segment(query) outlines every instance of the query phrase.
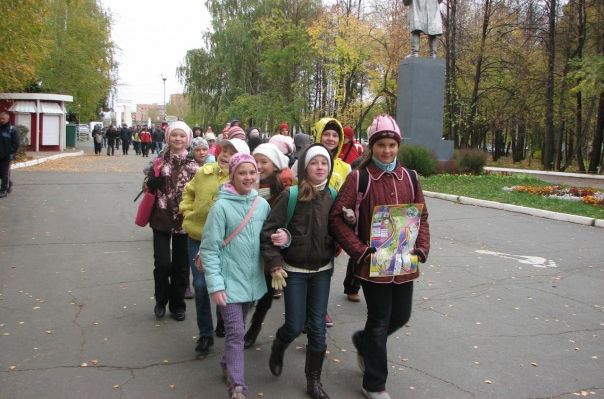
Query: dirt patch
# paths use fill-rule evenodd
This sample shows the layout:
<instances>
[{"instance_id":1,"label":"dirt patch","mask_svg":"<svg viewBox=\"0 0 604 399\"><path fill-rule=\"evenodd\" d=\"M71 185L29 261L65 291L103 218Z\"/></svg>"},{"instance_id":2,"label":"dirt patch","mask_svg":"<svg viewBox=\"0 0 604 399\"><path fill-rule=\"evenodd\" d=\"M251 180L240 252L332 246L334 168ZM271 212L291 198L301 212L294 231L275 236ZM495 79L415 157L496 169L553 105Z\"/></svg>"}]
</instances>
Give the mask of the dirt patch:
<instances>
[{"instance_id":1,"label":"dirt patch","mask_svg":"<svg viewBox=\"0 0 604 399\"><path fill-rule=\"evenodd\" d=\"M104 155L99 156L86 154L88 155L61 158L54 160L50 160L40 164L20 169L20 170L25 171L37 172L42 171L51 171L93 173L104 172L111 173L140 171L142 176L142 169L147 162L147 158L144 158L134 155L121 156L123 155L109 156Z\"/></svg>"}]
</instances>

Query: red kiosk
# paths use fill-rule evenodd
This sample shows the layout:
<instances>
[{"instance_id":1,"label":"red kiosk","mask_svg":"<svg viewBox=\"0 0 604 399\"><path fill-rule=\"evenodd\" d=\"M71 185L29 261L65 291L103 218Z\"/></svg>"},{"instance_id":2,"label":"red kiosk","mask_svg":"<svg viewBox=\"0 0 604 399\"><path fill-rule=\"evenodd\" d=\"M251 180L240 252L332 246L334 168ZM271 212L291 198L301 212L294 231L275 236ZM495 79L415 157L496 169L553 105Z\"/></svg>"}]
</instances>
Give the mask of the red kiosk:
<instances>
[{"instance_id":1,"label":"red kiosk","mask_svg":"<svg viewBox=\"0 0 604 399\"><path fill-rule=\"evenodd\" d=\"M73 102L73 96L47 93L0 93L0 111L11 111L11 123L16 126L21 125L29 129L27 151L61 151L65 150L66 134L66 116L65 103Z\"/></svg>"}]
</instances>

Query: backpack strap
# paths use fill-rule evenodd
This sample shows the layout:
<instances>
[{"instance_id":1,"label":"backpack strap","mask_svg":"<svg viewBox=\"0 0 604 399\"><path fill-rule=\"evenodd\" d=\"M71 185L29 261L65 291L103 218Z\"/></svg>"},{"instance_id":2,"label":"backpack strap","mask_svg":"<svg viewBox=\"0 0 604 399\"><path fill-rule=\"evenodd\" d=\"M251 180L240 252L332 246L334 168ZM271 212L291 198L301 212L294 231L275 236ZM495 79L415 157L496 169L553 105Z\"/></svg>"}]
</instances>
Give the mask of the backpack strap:
<instances>
[{"instance_id":1,"label":"backpack strap","mask_svg":"<svg viewBox=\"0 0 604 399\"><path fill-rule=\"evenodd\" d=\"M365 198L367 194L370 183L369 173L366 167L356 171L357 175L357 192L354 210L355 218L356 216L357 223L355 227L355 233L359 234L358 233L358 222L359 218L360 206L362 202Z\"/></svg>"},{"instance_id":2,"label":"backpack strap","mask_svg":"<svg viewBox=\"0 0 604 399\"><path fill-rule=\"evenodd\" d=\"M416 195L416 194L418 190L418 179L417 172L414 170L410 170L403 167L403 171L407 174L411 182L412 186L412 193L415 203Z\"/></svg>"},{"instance_id":3,"label":"backpack strap","mask_svg":"<svg viewBox=\"0 0 604 399\"><path fill-rule=\"evenodd\" d=\"M289 194L287 210L287 216L285 226L286 227L288 226L292 218L297 204L298 194L298 187L299 186L295 185L289 187Z\"/></svg>"},{"instance_id":4,"label":"backpack strap","mask_svg":"<svg viewBox=\"0 0 604 399\"><path fill-rule=\"evenodd\" d=\"M244 229L251 219L259 201L259 197L256 197L253 202L250 208L239 225L238 225L236 229L232 231L228 237L223 241L223 246L227 246L240 232Z\"/></svg>"},{"instance_id":5,"label":"backpack strap","mask_svg":"<svg viewBox=\"0 0 604 399\"><path fill-rule=\"evenodd\" d=\"M289 187L289 194L287 210L287 216L285 226L287 228L292 218L297 204L299 189L300 188L296 185ZM328 189L333 200L337 197L337 191L332 187L328 185Z\"/></svg>"}]
</instances>

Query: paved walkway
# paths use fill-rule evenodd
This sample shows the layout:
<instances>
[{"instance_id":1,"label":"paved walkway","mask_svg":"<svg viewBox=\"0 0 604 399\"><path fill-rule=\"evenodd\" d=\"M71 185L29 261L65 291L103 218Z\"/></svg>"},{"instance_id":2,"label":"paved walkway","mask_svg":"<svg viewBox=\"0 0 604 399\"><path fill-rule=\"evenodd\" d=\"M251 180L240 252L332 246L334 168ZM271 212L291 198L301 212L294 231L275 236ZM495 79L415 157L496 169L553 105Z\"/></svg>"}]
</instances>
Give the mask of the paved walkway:
<instances>
[{"instance_id":1,"label":"paved walkway","mask_svg":"<svg viewBox=\"0 0 604 399\"><path fill-rule=\"evenodd\" d=\"M136 205L131 201L139 190L145 158L117 155L113 157L86 156L60 160L14 171L14 192L0 204L0 398L226 398L218 362L224 342L218 338L213 352L204 359L194 354L196 331L191 300L186 322L167 319L157 322L153 316L152 247L150 230L136 227L133 222ZM604 393L604 252L601 229L479 207L469 207L429 198L432 252L415 287L415 303L411 323L389 339L390 375L387 386L393 398L550 398L601 397ZM366 305L347 302L341 288L346 259L339 258L335 270L329 309L337 324L327 332L329 352L323 382L332 398L361 398L361 379L349 335L363 325ZM275 301L256 346L246 352L246 369L251 397L305 399L303 335L287 351L284 374L278 379L269 374L267 365L270 342L282 320L283 300Z\"/></svg>"}]
</instances>

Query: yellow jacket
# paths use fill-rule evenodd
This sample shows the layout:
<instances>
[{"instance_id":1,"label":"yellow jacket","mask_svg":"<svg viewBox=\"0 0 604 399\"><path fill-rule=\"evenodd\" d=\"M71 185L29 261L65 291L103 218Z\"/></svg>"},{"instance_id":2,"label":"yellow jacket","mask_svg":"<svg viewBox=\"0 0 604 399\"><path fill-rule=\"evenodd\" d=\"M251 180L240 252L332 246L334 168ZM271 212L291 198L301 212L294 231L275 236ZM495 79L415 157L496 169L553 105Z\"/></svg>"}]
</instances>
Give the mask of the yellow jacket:
<instances>
[{"instance_id":1,"label":"yellow jacket","mask_svg":"<svg viewBox=\"0 0 604 399\"><path fill-rule=\"evenodd\" d=\"M179 205L179 211L183 214L184 218L182 227L193 240L201 241L203 229L208 215L211 208L217 200L220 185L221 185L229 180L228 172L221 169L218 163L208 163L201 167L192 179L185 185L181 201Z\"/></svg>"},{"instance_id":2,"label":"yellow jacket","mask_svg":"<svg viewBox=\"0 0 604 399\"><path fill-rule=\"evenodd\" d=\"M325 117L316 122L312 129L312 136L315 143L320 143L322 134L325 129L325 126L329 123L335 124L338 128L339 142L334 154L332 154L334 162L333 171L330 180L329 185L338 191L343 184L351 170L351 166L339 158L339 153L341 152L344 142L344 135L343 128L340 122L336 118Z\"/></svg>"}]
</instances>

